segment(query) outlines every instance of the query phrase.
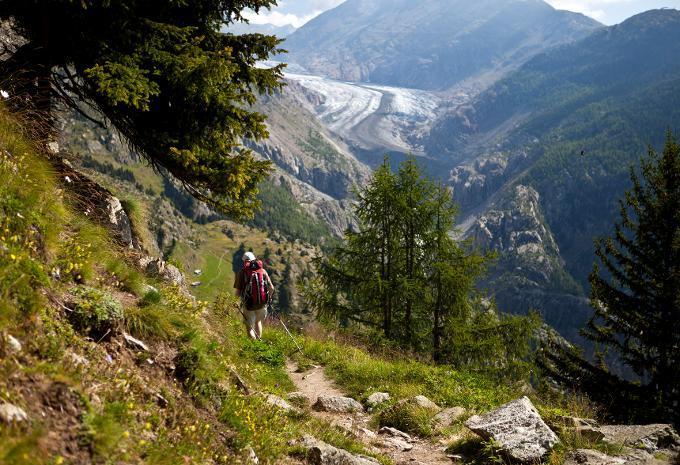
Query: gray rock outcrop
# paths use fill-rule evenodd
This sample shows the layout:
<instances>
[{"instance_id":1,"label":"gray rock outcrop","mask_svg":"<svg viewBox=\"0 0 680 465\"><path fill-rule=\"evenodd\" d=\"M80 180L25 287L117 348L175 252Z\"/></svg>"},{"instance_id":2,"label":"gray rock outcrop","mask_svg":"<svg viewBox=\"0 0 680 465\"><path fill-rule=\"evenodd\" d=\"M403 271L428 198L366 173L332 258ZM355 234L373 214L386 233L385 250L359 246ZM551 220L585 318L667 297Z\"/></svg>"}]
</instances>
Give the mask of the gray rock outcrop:
<instances>
[{"instance_id":1,"label":"gray rock outcrop","mask_svg":"<svg viewBox=\"0 0 680 465\"><path fill-rule=\"evenodd\" d=\"M266 403L273 407L277 408L286 412L291 412L297 410L292 405L282 398L272 394L267 394L265 398Z\"/></svg>"},{"instance_id":2,"label":"gray rock outcrop","mask_svg":"<svg viewBox=\"0 0 680 465\"><path fill-rule=\"evenodd\" d=\"M320 411L342 413L361 412L364 410L362 405L354 399L348 397L334 396L319 396L313 407L315 410Z\"/></svg>"},{"instance_id":3,"label":"gray rock outcrop","mask_svg":"<svg viewBox=\"0 0 680 465\"><path fill-rule=\"evenodd\" d=\"M526 396L485 414L473 416L465 422L465 426L486 440L493 440L510 459L524 463L540 461L559 441L557 435L546 425L533 405Z\"/></svg>"},{"instance_id":4,"label":"gray rock outcrop","mask_svg":"<svg viewBox=\"0 0 680 465\"><path fill-rule=\"evenodd\" d=\"M607 425L596 428L604 435L603 440L610 443L619 444L644 450L652 453L660 449L680 449L680 437L671 424L652 424L650 425Z\"/></svg>"},{"instance_id":5,"label":"gray rock outcrop","mask_svg":"<svg viewBox=\"0 0 680 465\"><path fill-rule=\"evenodd\" d=\"M563 465L622 465L625 463L625 459L618 457L612 457L595 450L585 449L579 449L568 454Z\"/></svg>"},{"instance_id":6,"label":"gray rock outcrop","mask_svg":"<svg viewBox=\"0 0 680 465\"><path fill-rule=\"evenodd\" d=\"M380 462L372 458L364 456L352 454L345 450L334 447L322 441L316 439L310 436L305 436L299 444L302 448L306 450L307 460L313 465L379 465Z\"/></svg>"}]
</instances>

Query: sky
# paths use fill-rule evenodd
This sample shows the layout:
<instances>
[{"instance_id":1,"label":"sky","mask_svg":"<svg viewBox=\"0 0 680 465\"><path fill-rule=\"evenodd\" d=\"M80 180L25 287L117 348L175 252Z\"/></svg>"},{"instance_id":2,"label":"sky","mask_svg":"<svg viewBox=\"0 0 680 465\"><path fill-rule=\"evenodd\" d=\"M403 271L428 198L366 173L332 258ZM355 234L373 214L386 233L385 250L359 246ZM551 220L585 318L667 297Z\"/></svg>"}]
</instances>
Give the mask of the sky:
<instances>
[{"instance_id":1,"label":"sky","mask_svg":"<svg viewBox=\"0 0 680 465\"><path fill-rule=\"evenodd\" d=\"M634 15L652 9L666 7L680 9L680 0L545 0L556 8L583 13L607 25L617 24ZM291 25L297 28L321 13L342 3L345 0L279 0L278 6L269 11L263 11L257 16L253 15L249 18L253 24L271 24L275 26L282 26Z\"/></svg>"}]
</instances>

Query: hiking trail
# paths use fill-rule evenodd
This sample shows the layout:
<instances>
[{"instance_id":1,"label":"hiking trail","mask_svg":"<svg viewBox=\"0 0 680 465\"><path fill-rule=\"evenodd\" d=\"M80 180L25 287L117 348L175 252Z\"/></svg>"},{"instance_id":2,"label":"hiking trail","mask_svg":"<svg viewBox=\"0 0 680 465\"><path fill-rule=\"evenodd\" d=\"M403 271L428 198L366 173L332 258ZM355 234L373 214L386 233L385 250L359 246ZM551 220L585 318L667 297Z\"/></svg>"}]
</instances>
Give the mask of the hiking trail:
<instances>
[{"instance_id":1,"label":"hiking trail","mask_svg":"<svg viewBox=\"0 0 680 465\"><path fill-rule=\"evenodd\" d=\"M310 414L350 433L366 446L369 451L382 454L390 457L396 465L450 465L455 462L446 455L445 448L452 438L445 438L434 443L427 439L413 436L410 445L414 447L409 450L405 450L390 443L388 437L377 433L374 428L373 415L364 412L350 413L343 413L323 412L312 409ZM289 360L286 365L287 371L297 390L308 398L311 405L315 404L319 396L346 396L325 374L324 368L319 366L313 366L309 371L299 372L297 364Z\"/></svg>"}]
</instances>

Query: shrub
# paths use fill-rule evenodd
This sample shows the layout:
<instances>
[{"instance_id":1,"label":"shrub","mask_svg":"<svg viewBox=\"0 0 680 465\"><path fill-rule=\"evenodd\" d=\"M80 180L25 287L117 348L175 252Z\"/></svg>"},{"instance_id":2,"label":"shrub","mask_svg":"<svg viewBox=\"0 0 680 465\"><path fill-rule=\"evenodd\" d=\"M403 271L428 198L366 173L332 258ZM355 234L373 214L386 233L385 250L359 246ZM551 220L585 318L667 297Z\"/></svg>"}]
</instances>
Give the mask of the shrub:
<instances>
[{"instance_id":1,"label":"shrub","mask_svg":"<svg viewBox=\"0 0 680 465\"><path fill-rule=\"evenodd\" d=\"M412 401L401 401L388 407L379 414L379 420L380 426L389 426L405 432L411 433L423 437L427 437L432 436L433 430L431 425L434 414L432 410L422 407Z\"/></svg>"},{"instance_id":2,"label":"shrub","mask_svg":"<svg viewBox=\"0 0 680 465\"><path fill-rule=\"evenodd\" d=\"M74 299L72 303L73 311L69 314L69 318L74 328L80 332L87 334L96 339L102 338L114 331L123 319L124 313L123 308L119 302L113 298L110 294L100 290L85 286L78 286L71 290L71 294Z\"/></svg>"}]
</instances>

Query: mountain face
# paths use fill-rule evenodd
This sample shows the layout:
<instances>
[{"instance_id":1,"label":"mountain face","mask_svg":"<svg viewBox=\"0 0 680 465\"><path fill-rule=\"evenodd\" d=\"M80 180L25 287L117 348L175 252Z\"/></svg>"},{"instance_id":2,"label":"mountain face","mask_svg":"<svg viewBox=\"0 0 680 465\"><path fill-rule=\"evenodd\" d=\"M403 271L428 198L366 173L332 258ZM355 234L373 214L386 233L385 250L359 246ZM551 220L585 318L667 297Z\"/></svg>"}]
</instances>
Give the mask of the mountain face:
<instances>
[{"instance_id":1,"label":"mountain face","mask_svg":"<svg viewBox=\"0 0 680 465\"><path fill-rule=\"evenodd\" d=\"M590 311L580 303L588 287L587 277L594 261L593 238L611 234L618 212L618 201L630 187L629 167L636 165L649 146L661 148L667 128L680 129L680 10L656 10L639 15L619 25L597 31L585 39L541 54L466 104L455 109L435 123L427 142L427 153L453 164L450 180L466 218L462 227L482 245L488 244L502 254L487 286L494 290L502 307L518 312L532 307L542 309L547 316L556 308L562 308L577 320L584 321ZM526 186L538 194L529 203L536 205L535 226L530 228L544 245L529 267L518 255L518 248L504 239L515 233L526 236L526 223L518 228L498 220L498 216L517 218L517 186ZM547 281L534 269L541 264L548 275L561 278ZM505 278L512 273L524 277L525 283L510 282ZM553 237L556 247L546 247L552 242L547 237Z\"/></svg>"},{"instance_id":2,"label":"mountain face","mask_svg":"<svg viewBox=\"0 0 680 465\"><path fill-rule=\"evenodd\" d=\"M433 90L447 89L466 80L472 80L474 86L490 82L549 47L582 38L602 25L580 14L556 10L541 0L420 0L349 0L339 6L317 17L292 34L283 45L289 52L286 60L304 67L312 73L341 80L367 82L404 87Z\"/></svg>"}]
</instances>

